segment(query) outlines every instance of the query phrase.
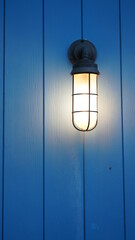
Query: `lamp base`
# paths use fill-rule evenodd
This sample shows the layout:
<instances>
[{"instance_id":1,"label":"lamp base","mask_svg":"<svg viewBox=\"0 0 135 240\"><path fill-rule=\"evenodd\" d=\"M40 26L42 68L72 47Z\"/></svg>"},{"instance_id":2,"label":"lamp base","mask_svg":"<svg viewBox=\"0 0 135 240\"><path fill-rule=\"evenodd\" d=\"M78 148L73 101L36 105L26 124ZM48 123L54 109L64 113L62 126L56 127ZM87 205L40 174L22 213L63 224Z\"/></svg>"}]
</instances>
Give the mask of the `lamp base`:
<instances>
[{"instance_id":1,"label":"lamp base","mask_svg":"<svg viewBox=\"0 0 135 240\"><path fill-rule=\"evenodd\" d=\"M68 53L68 57L71 63L74 64L79 60L81 60L85 58L92 62L95 62L97 54L96 48L90 41L86 40L78 40L74 42L73 42L69 48Z\"/></svg>"},{"instance_id":2,"label":"lamp base","mask_svg":"<svg viewBox=\"0 0 135 240\"><path fill-rule=\"evenodd\" d=\"M70 47L68 51L68 57L73 66L73 70L72 70L71 74L82 73L92 73L99 74L98 67L97 69L97 64L95 64L96 56L97 56L97 52L95 46L90 41L86 40L78 40L74 42L73 42Z\"/></svg>"}]
</instances>

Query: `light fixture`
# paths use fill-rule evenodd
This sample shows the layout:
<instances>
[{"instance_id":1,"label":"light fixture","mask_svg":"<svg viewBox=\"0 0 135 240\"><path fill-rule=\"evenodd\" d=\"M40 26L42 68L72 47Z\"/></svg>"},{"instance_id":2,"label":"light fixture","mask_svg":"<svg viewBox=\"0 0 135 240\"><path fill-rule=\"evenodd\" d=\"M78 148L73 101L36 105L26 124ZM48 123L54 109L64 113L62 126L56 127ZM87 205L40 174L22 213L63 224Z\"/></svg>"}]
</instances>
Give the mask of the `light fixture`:
<instances>
[{"instance_id":1,"label":"light fixture","mask_svg":"<svg viewBox=\"0 0 135 240\"><path fill-rule=\"evenodd\" d=\"M96 127L98 120L98 78L99 72L97 66L97 64L95 64L96 56L97 55L95 46L90 42L86 40L78 40L74 42L73 42L70 47L68 51L68 55L69 59L73 66L72 73L71 71L72 77L72 122L74 126L77 130L84 131L88 131L92 130Z\"/></svg>"}]
</instances>

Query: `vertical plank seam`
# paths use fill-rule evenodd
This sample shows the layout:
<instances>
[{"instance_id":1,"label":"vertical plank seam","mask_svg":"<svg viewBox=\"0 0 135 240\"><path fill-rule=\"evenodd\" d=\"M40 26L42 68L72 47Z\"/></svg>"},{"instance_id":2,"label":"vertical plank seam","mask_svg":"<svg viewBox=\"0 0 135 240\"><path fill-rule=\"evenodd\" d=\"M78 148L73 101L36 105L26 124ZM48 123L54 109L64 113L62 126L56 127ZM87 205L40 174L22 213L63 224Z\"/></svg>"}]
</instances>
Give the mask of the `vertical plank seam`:
<instances>
[{"instance_id":1,"label":"vertical plank seam","mask_svg":"<svg viewBox=\"0 0 135 240\"><path fill-rule=\"evenodd\" d=\"M84 231L83 229L84 233L84 240L86 239L86 217L85 202L85 136L83 131L83 223Z\"/></svg>"},{"instance_id":2,"label":"vertical plank seam","mask_svg":"<svg viewBox=\"0 0 135 240\"><path fill-rule=\"evenodd\" d=\"M124 142L124 128L123 111L124 111L123 108L123 84L122 67L122 33L121 20L122 22L121 15L121 0L119 0L119 31L120 47L120 80L121 96L121 128L122 144L122 167L123 183L123 208L124 224L124 240L126 240L126 210L125 193L125 159Z\"/></svg>"},{"instance_id":3,"label":"vertical plank seam","mask_svg":"<svg viewBox=\"0 0 135 240\"><path fill-rule=\"evenodd\" d=\"M4 240L4 168L5 152L5 0L3 0L3 115L2 132L2 240Z\"/></svg>"},{"instance_id":4,"label":"vertical plank seam","mask_svg":"<svg viewBox=\"0 0 135 240\"><path fill-rule=\"evenodd\" d=\"M86 213L85 210L85 136L83 131L82 136L83 134L83 234L84 240L86 239L86 223L85 219L86 221L85 216L86 218L85 213ZM83 40L83 34L84 36L83 31L83 0L81 0L81 40Z\"/></svg>"},{"instance_id":5,"label":"vertical plank seam","mask_svg":"<svg viewBox=\"0 0 135 240\"><path fill-rule=\"evenodd\" d=\"M81 0L81 38L83 41L83 0Z\"/></svg>"},{"instance_id":6,"label":"vertical plank seam","mask_svg":"<svg viewBox=\"0 0 135 240\"><path fill-rule=\"evenodd\" d=\"M42 0L42 6L43 10L42 8L43 20L43 40L42 38L43 44L43 240L45 240L45 91L44 76L45 75L44 72L44 0Z\"/></svg>"}]
</instances>

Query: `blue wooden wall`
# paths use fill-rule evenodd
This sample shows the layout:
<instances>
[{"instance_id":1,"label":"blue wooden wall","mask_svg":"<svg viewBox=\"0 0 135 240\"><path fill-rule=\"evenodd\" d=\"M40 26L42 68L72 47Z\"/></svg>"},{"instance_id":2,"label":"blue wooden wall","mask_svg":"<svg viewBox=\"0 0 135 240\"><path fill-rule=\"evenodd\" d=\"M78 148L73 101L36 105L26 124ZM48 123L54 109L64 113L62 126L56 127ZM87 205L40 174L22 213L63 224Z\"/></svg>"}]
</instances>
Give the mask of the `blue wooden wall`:
<instances>
[{"instance_id":1,"label":"blue wooden wall","mask_svg":"<svg viewBox=\"0 0 135 240\"><path fill-rule=\"evenodd\" d=\"M73 41L81 38L81 1L75 0L64 1L60 0L55 1L45 0L0 0L0 240L84 240L83 211L83 134L73 128L71 120L71 95L72 89L70 72L71 66L67 57L67 49ZM134 43L135 39L134 27L135 17L135 1L117 0L97 0L93 1L83 0L83 14L84 38L93 42L97 48L98 54L97 61L101 75L99 77L99 122L96 129L85 134L85 196L86 218L86 239L101 240L135 240L135 235L135 154L134 150L135 146L135 109L134 105L135 87L134 75L135 53Z\"/></svg>"},{"instance_id":2,"label":"blue wooden wall","mask_svg":"<svg viewBox=\"0 0 135 240\"><path fill-rule=\"evenodd\" d=\"M4 164L3 157L3 108L4 103L3 100L3 66L3 39L3 31L4 33L3 24L4 26L3 19L4 21L3 16L4 11L3 5L3 1L0 1L0 239L2 239L2 235L3 221L3 213L2 215L3 204L4 200L3 202L3 162Z\"/></svg>"}]
</instances>

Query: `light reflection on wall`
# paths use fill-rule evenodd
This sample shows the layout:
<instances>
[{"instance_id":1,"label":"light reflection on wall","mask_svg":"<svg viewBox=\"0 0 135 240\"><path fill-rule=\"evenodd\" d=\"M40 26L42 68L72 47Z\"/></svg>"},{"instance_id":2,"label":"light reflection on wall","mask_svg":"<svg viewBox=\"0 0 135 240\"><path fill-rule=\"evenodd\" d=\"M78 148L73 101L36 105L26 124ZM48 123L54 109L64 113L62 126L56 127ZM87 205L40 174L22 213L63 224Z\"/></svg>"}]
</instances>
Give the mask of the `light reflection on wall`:
<instances>
[{"instance_id":1,"label":"light reflection on wall","mask_svg":"<svg viewBox=\"0 0 135 240\"><path fill-rule=\"evenodd\" d=\"M115 141L115 139L116 134L114 133L117 131L121 131L121 124L120 119L118 122L118 118L119 120L121 115L120 96L120 83L119 86L119 90L116 91L116 88L112 88L113 86L112 84L108 84L112 81L113 81L112 76L108 74L107 74L104 76L101 75L99 78L99 120L97 128L97 134L99 134L100 144L104 145L105 147L109 145L109 142L112 142L113 137ZM119 81L118 76L117 79ZM119 118L117 117L118 115L119 117Z\"/></svg>"},{"instance_id":2,"label":"light reflection on wall","mask_svg":"<svg viewBox=\"0 0 135 240\"><path fill-rule=\"evenodd\" d=\"M54 84L49 83L45 86L46 92L45 101L47 105L45 114L46 116L45 120L46 126L52 128L52 132L54 132L54 138L58 137L59 141L70 141L76 138L76 134L82 134L73 127L72 122L72 80L71 75L63 72L61 73L57 73L57 77L56 81L52 81ZM92 136L94 141L94 134L95 136L99 135L100 144L107 145L109 144L109 138L113 138L113 134L116 130L120 131L120 122L118 122L118 118L115 116L120 115L120 104L119 97L120 91L115 91L109 83L111 80L111 76L109 75L104 76L100 75L99 78L99 114L98 123L97 127L93 131L86 133ZM52 72L52 78L54 78L54 74ZM49 134L48 139L49 141ZM51 76L48 77L51 78ZM52 143L52 137L51 140Z\"/></svg>"},{"instance_id":3,"label":"light reflection on wall","mask_svg":"<svg viewBox=\"0 0 135 240\"><path fill-rule=\"evenodd\" d=\"M65 141L65 142L69 141L69 142L74 139L76 139L76 134L80 134L81 136L81 133L75 129L74 128L72 124L72 78L70 75L70 69L69 71L66 75L63 71L59 75L57 72L57 79L51 82L54 84L49 83L45 85L45 92L47 93L45 96L45 126L51 128L52 128L52 132L54 132L54 138L58 138L58 141ZM47 134L47 138L49 142L49 134ZM52 78L54 78L54 74L52 72ZM52 136L50 139L52 145ZM56 139L54 139L54 143L56 144ZM45 130L49 133L48 129ZM48 77L51 78L51 76Z\"/></svg>"}]
</instances>

